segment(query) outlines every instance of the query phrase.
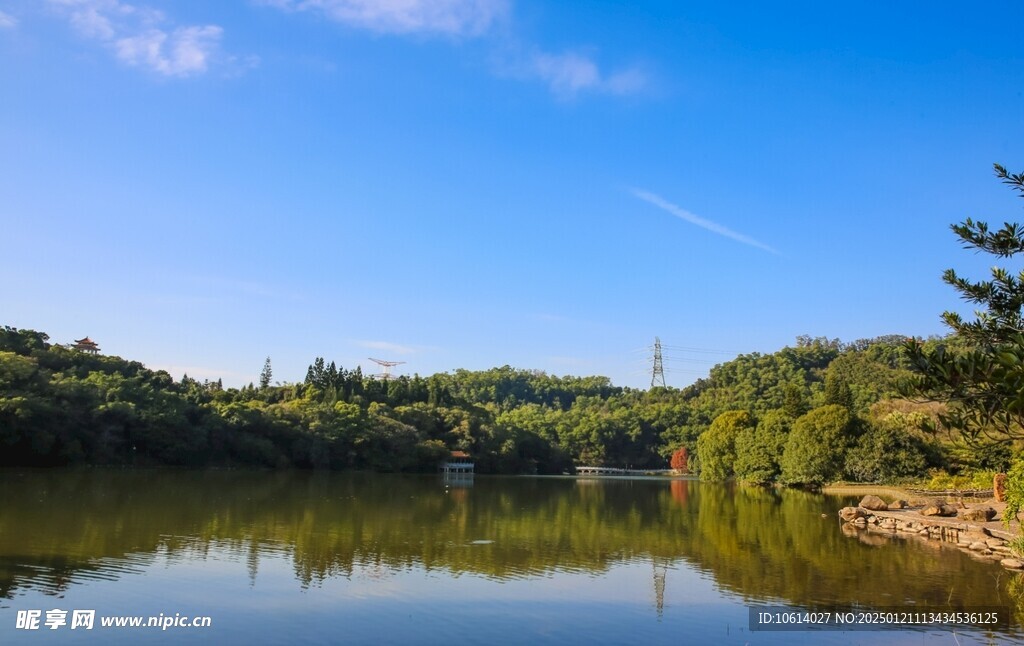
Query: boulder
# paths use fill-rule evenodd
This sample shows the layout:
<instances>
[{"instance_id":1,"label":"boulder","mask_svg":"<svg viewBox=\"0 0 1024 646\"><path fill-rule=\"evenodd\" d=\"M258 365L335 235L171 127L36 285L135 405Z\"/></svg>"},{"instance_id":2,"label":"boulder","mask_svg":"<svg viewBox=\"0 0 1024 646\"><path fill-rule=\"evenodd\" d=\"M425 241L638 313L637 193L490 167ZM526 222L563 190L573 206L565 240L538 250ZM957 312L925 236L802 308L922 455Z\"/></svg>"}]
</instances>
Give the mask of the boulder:
<instances>
[{"instance_id":1,"label":"boulder","mask_svg":"<svg viewBox=\"0 0 1024 646\"><path fill-rule=\"evenodd\" d=\"M888 509L888 504L878 496L872 495L865 495L859 503L859 507L869 510L875 511Z\"/></svg>"},{"instance_id":2,"label":"boulder","mask_svg":"<svg viewBox=\"0 0 1024 646\"><path fill-rule=\"evenodd\" d=\"M900 510L904 509L908 507L907 501L903 500L896 500L888 504L888 510Z\"/></svg>"},{"instance_id":3,"label":"boulder","mask_svg":"<svg viewBox=\"0 0 1024 646\"><path fill-rule=\"evenodd\" d=\"M996 510L991 507L978 507L959 511L959 517L967 521L980 522L987 522L993 519L996 514Z\"/></svg>"},{"instance_id":4,"label":"boulder","mask_svg":"<svg viewBox=\"0 0 1024 646\"><path fill-rule=\"evenodd\" d=\"M930 516L951 517L957 515L957 507L943 503L928 505L920 513L924 516Z\"/></svg>"},{"instance_id":5,"label":"boulder","mask_svg":"<svg viewBox=\"0 0 1024 646\"><path fill-rule=\"evenodd\" d=\"M999 473L994 476L993 482L994 496L996 502L1005 502L1005 495L1007 475L1004 473Z\"/></svg>"},{"instance_id":6,"label":"boulder","mask_svg":"<svg viewBox=\"0 0 1024 646\"><path fill-rule=\"evenodd\" d=\"M974 542L969 545L969 549L973 551L984 551L988 549L988 547L985 543L978 541L980 542Z\"/></svg>"},{"instance_id":7,"label":"boulder","mask_svg":"<svg viewBox=\"0 0 1024 646\"><path fill-rule=\"evenodd\" d=\"M1000 564L1004 567L1010 569L1024 569L1024 561L1018 559L1012 558L1001 559Z\"/></svg>"},{"instance_id":8,"label":"boulder","mask_svg":"<svg viewBox=\"0 0 1024 646\"><path fill-rule=\"evenodd\" d=\"M839 512L840 518L845 522L851 522L859 518L864 518L867 514L865 510L859 507L844 507Z\"/></svg>"}]
</instances>

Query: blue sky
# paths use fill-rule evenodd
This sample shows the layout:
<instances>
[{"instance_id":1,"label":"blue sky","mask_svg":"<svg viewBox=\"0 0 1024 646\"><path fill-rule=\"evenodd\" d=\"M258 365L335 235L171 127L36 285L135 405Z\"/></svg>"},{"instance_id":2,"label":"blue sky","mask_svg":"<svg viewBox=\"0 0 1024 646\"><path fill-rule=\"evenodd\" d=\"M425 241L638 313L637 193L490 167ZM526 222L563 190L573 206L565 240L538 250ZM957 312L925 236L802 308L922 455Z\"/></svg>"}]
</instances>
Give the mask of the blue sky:
<instances>
[{"instance_id":1,"label":"blue sky","mask_svg":"<svg viewBox=\"0 0 1024 646\"><path fill-rule=\"evenodd\" d=\"M268 354L278 381L301 380L314 356L372 370L368 357L405 361L396 371L412 374L509 365L561 374L604 374L621 386L650 383L648 347L656 336L678 348L667 362L669 385L684 386L736 352L773 352L803 334L854 339L887 334L940 335L942 310L968 311L939 277L947 266L983 278L991 260L960 249L947 226L968 217L997 222L1021 220L1023 204L991 175L993 161L1024 171L1024 50L1019 46L1024 4L1004 1L983 11L952 2L843 5L812 3L545 2L516 0L228 0L217 3L140 0L0 0L0 323L43 330L59 343L90 335L106 351L172 371L239 385L255 379Z\"/></svg>"}]
</instances>

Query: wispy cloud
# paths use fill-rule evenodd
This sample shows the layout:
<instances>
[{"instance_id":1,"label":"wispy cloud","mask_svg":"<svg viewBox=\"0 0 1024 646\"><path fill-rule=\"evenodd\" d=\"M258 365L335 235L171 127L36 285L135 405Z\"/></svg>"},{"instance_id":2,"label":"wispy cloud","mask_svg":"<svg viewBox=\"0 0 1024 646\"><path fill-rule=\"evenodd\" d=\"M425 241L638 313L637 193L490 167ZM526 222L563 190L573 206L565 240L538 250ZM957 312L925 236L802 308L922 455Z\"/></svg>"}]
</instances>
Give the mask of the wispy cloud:
<instances>
[{"instance_id":1,"label":"wispy cloud","mask_svg":"<svg viewBox=\"0 0 1024 646\"><path fill-rule=\"evenodd\" d=\"M495 26L511 14L511 0L253 0L259 4L274 7L287 12L311 12L350 27L385 34L410 35L438 35L454 37L481 37L496 31ZM593 57L579 51L552 53L522 45L505 31L504 52L501 45L496 45L494 72L500 76L543 82L558 99L572 99L583 93L626 95L637 93L648 85L648 76L636 67L611 70L602 69Z\"/></svg>"},{"instance_id":2,"label":"wispy cloud","mask_svg":"<svg viewBox=\"0 0 1024 646\"><path fill-rule=\"evenodd\" d=\"M385 341L357 340L353 343L361 347L373 350L380 350L395 354L404 355L413 354L420 351L416 348Z\"/></svg>"},{"instance_id":3,"label":"wispy cloud","mask_svg":"<svg viewBox=\"0 0 1024 646\"><path fill-rule=\"evenodd\" d=\"M597 63L589 56L576 52L557 54L538 52L531 57L527 69L528 73L546 83L553 94L563 99L573 98L583 91L620 95L632 94L641 91L647 84L647 77L640 69L632 68L609 73L602 71Z\"/></svg>"},{"instance_id":4,"label":"wispy cloud","mask_svg":"<svg viewBox=\"0 0 1024 646\"><path fill-rule=\"evenodd\" d=\"M2 11L0 11L0 29L12 29L17 26L18 20L13 16Z\"/></svg>"},{"instance_id":5,"label":"wispy cloud","mask_svg":"<svg viewBox=\"0 0 1024 646\"><path fill-rule=\"evenodd\" d=\"M187 76L206 71L208 58L220 39L223 30L219 26L208 25L178 28L170 33L157 29L151 29L138 35L117 39L116 44L117 56L123 61L131 65L147 67L159 73L170 76Z\"/></svg>"},{"instance_id":6,"label":"wispy cloud","mask_svg":"<svg viewBox=\"0 0 1024 646\"><path fill-rule=\"evenodd\" d=\"M99 41L110 48L118 59L129 65L144 68L165 76L187 77L205 73L219 48L223 29L215 25L174 26L164 13L158 10L115 0L48 0L49 4L68 20L77 32L87 38Z\"/></svg>"},{"instance_id":7,"label":"wispy cloud","mask_svg":"<svg viewBox=\"0 0 1024 646\"><path fill-rule=\"evenodd\" d=\"M352 27L380 33L403 34L435 34L451 36L478 36L489 30L496 20L506 13L508 6L506 0L261 0L261 4L269 5L288 11L310 11L319 13L332 20Z\"/></svg>"},{"instance_id":8,"label":"wispy cloud","mask_svg":"<svg viewBox=\"0 0 1024 646\"><path fill-rule=\"evenodd\" d=\"M780 256L777 250L755 239L732 230L724 226L696 215L680 207L665 200L656 194L643 190L634 188L629 190L634 196L651 204L683 220L717 234Z\"/></svg>"}]
</instances>

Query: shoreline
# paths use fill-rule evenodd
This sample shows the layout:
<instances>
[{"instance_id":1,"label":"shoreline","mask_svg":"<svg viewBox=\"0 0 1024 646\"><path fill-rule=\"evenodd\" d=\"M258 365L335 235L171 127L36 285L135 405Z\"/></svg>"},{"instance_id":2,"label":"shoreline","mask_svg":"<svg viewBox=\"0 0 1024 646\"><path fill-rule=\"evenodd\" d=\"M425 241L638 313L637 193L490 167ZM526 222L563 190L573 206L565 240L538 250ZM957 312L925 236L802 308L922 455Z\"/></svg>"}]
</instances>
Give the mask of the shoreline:
<instances>
[{"instance_id":1,"label":"shoreline","mask_svg":"<svg viewBox=\"0 0 1024 646\"><path fill-rule=\"evenodd\" d=\"M978 559L997 562L1010 571L1024 571L1024 558L1018 557L1009 546L1010 542L1020 536L1020 524L1015 519L1005 526L1001 520L1007 504L990 499L982 502L947 504L945 495L929 498L917 496L913 503L903 508L871 510L864 507L864 498L854 507L844 507L839 513L843 534L871 545L880 545L878 539L883 537L907 539L917 538L931 544L955 547ZM944 516L922 514L928 506L945 504L956 507L954 515ZM996 514L989 520L969 520L960 516L964 511L992 509ZM851 495L848 488L839 487L828 493ZM873 495L892 495L889 491L879 492L890 488L876 487ZM906 500L897 496L896 500Z\"/></svg>"},{"instance_id":2,"label":"shoreline","mask_svg":"<svg viewBox=\"0 0 1024 646\"><path fill-rule=\"evenodd\" d=\"M821 487L820 492L825 495L848 496L855 496L876 495L884 498L901 499L910 502L923 502L927 497L915 494L905 488L897 486L864 484L850 483L852 484L834 484Z\"/></svg>"}]
</instances>

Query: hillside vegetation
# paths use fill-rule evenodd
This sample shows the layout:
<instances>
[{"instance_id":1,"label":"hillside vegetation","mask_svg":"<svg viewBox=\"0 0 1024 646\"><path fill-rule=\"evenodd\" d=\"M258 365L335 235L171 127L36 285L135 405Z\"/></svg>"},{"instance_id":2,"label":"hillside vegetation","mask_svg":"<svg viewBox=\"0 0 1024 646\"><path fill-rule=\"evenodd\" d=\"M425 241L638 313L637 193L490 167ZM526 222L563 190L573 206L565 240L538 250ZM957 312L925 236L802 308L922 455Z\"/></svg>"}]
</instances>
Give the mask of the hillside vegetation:
<instances>
[{"instance_id":1,"label":"hillside vegetation","mask_svg":"<svg viewBox=\"0 0 1024 646\"><path fill-rule=\"evenodd\" d=\"M0 331L0 466L50 466L79 464L285 467L403 471L432 470L450 450L469 451L481 473L561 473L578 464L667 469L669 456L682 446L688 449L690 469L709 479L737 478L745 481L814 484L833 480L888 481L920 476L930 467L955 467L965 461L937 424L939 409L898 399L897 385L907 374L903 337L887 337L844 344L836 340L805 337L773 354L747 354L712 368L708 377L686 388L639 390L617 387L604 377L561 377L509 367L377 380L316 358L302 383L223 388L219 382L176 381L168 374L119 357L86 354L51 342L45 333L8 327Z\"/></svg>"}]
</instances>

